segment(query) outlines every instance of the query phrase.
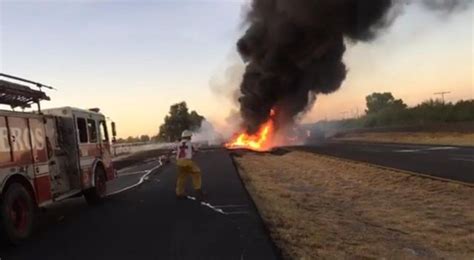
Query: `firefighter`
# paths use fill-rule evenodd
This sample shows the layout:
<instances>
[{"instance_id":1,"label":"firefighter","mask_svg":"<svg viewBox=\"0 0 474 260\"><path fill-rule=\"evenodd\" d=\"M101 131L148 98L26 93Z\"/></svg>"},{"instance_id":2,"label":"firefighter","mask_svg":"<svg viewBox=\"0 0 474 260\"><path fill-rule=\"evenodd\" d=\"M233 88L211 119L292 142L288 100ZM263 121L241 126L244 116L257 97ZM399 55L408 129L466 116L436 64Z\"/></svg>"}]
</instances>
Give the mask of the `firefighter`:
<instances>
[{"instance_id":1,"label":"firefighter","mask_svg":"<svg viewBox=\"0 0 474 260\"><path fill-rule=\"evenodd\" d=\"M178 199L182 199L186 197L185 192L185 188L187 177L191 175L193 186L197 194L198 199L201 200L203 199L203 193L201 187L201 171L197 164L192 160L194 153L195 155L196 150L191 142L192 132L188 130L182 131L181 139L177 148L177 163L177 173L178 171L176 186L176 195Z\"/></svg>"}]
</instances>

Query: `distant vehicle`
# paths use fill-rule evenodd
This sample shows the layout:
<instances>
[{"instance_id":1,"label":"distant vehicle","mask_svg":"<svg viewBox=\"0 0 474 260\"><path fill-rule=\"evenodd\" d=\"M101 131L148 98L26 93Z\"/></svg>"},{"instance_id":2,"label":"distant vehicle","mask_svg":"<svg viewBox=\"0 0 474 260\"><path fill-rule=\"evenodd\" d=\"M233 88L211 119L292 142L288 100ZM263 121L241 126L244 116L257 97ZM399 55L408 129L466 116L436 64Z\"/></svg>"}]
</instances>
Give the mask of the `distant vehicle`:
<instances>
[{"instance_id":1,"label":"distant vehicle","mask_svg":"<svg viewBox=\"0 0 474 260\"><path fill-rule=\"evenodd\" d=\"M75 196L83 194L89 204L98 204L106 195L106 182L116 178L116 172L112 164L109 139L105 116L100 113L98 109L86 110L68 107L41 110L39 102L43 100L49 100L45 93L14 82L0 79L0 103L16 107L25 108L36 102L38 106L38 111L32 112L23 112L0 110L0 236L14 244L20 243L31 235L35 220L35 214L38 208ZM31 83L30 81L2 74L0 76ZM33 82L41 88L46 86Z\"/></svg>"}]
</instances>

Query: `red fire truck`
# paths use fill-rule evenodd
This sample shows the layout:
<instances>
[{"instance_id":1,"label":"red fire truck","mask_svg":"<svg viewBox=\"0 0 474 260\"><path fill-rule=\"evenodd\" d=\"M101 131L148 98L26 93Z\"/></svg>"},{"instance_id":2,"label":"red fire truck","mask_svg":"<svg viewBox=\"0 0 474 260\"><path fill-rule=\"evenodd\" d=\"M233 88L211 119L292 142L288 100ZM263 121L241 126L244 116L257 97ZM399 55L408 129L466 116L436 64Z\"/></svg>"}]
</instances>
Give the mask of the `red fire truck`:
<instances>
[{"instance_id":1,"label":"red fire truck","mask_svg":"<svg viewBox=\"0 0 474 260\"><path fill-rule=\"evenodd\" d=\"M116 172L113 167L111 158L109 138L105 116L96 109L86 110L68 107L41 110L40 101L50 99L41 89L48 87L38 83L0 73L9 80L0 79L0 104L11 105L11 110L0 110L0 236L13 243L20 243L31 234L35 220L35 214L38 208L75 196L83 194L89 204L98 204L106 195L106 182L115 178ZM25 109L36 103L38 107L37 111L29 112L17 112L12 109L19 108ZM36 85L40 90L35 90L26 86L23 82ZM112 123L112 131L115 138L115 125Z\"/></svg>"}]
</instances>

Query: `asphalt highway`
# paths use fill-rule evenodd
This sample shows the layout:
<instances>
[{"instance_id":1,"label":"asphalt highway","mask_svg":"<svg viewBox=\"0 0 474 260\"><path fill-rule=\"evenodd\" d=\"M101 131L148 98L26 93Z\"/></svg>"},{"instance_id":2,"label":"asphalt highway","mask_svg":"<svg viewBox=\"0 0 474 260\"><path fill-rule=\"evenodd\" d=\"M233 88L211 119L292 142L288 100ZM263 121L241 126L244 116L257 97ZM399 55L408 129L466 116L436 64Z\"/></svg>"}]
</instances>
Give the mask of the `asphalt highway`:
<instances>
[{"instance_id":1,"label":"asphalt highway","mask_svg":"<svg viewBox=\"0 0 474 260\"><path fill-rule=\"evenodd\" d=\"M279 255L268 235L257 211L240 180L227 151L222 150L204 152L198 156L197 160L203 171L203 188L208 192L206 204L193 200L191 188L188 200L176 200L174 193L174 185L176 177L175 168L172 164L157 168L158 162L152 160L121 170L119 179L109 185L109 192L121 190L141 180L142 184L134 188L109 196L101 206L89 207L82 198L70 199L50 207L40 214L38 229L30 240L18 247L0 246L0 256L1 260L16 259L192 259L279 259Z\"/></svg>"},{"instance_id":2,"label":"asphalt highway","mask_svg":"<svg viewBox=\"0 0 474 260\"><path fill-rule=\"evenodd\" d=\"M474 147L445 146L433 145L395 144L372 143L334 141L298 147L296 149L343 158L379 165L398 169L420 173L437 177L469 183L474 183Z\"/></svg>"}]
</instances>

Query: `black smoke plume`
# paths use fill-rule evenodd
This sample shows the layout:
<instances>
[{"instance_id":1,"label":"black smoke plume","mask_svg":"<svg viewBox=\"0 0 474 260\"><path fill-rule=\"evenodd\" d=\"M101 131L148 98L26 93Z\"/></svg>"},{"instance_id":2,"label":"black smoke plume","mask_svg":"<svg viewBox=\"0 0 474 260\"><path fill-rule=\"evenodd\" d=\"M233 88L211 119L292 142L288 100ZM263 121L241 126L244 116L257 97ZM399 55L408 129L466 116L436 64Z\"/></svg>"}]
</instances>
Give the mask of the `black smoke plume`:
<instances>
[{"instance_id":1,"label":"black smoke plume","mask_svg":"<svg viewBox=\"0 0 474 260\"><path fill-rule=\"evenodd\" d=\"M379 30L389 25L394 20L386 15L394 4L408 5L412 1L394 0L253 0L247 19L249 27L236 45L241 56L246 63L246 68L241 85L240 110L246 130L251 133L255 132L260 124L267 120L271 109L275 108L278 116L276 120L277 127L293 123L296 116L312 105L317 94L326 94L337 90L346 77L347 69L343 61L343 55L345 51L345 40L350 42L369 41L373 39ZM432 9L455 8L461 0L423 0L421 3Z\"/></svg>"}]
</instances>

